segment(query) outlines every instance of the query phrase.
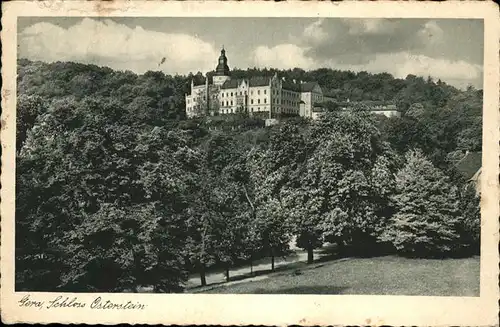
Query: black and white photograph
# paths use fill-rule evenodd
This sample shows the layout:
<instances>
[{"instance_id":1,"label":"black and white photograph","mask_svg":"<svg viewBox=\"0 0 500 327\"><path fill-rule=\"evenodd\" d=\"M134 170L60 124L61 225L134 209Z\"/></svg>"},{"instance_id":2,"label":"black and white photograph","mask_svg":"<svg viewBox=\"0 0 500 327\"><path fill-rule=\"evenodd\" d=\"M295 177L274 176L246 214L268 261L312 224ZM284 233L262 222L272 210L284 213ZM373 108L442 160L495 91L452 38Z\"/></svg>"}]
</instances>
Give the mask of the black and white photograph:
<instances>
[{"instance_id":1,"label":"black and white photograph","mask_svg":"<svg viewBox=\"0 0 500 327\"><path fill-rule=\"evenodd\" d=\"M485 20L476 18L264 17L172 17L81 15L77 16L18 16L16 25L15 110L15 202L13 268L14 292L24 292L19 306L35 306L37 292L58 293L58 299L41 305L47 307L83 307L74 293L153 294L365 295L479 298L481 294L482 258L482 196L485 189L483 111L485 80ZM99 299L89 304L100 309L140 309L141 303Z\"/></svg>"}]
</instances>

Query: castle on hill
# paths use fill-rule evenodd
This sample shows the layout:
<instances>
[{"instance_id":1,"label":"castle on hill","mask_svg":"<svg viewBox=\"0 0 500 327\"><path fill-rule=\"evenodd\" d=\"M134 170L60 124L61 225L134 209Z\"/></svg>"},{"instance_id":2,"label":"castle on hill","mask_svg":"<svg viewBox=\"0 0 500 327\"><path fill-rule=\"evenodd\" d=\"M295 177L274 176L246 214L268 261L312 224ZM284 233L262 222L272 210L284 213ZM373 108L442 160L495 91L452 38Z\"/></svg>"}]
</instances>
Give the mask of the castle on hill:
<instances>
[{"instance_id":1,"label":"castle on hill","mask_svg":"<svg viewBox=\"0 0 500 327\"><path fill-rule=\"evenodd\" d=\"M317 82L290 81L279 77L275 74L270 77L260 76L243 79L231 79L225 48L222 48L213 78L213 82L211 85L207 76L204 85L195 85L192 79L191 84L191 93L185 95L186 113L188 118L209 115L220 115L240 113L247 113L252 116L268 119L276 119L288 116L299 116L316 119L322 111L322 104L328 101L334 101L334 99L327 96ZM382 105L373 111L389 116L397 115L398 111L393 105L386 106Z\"/></svg>"}]
</instances>

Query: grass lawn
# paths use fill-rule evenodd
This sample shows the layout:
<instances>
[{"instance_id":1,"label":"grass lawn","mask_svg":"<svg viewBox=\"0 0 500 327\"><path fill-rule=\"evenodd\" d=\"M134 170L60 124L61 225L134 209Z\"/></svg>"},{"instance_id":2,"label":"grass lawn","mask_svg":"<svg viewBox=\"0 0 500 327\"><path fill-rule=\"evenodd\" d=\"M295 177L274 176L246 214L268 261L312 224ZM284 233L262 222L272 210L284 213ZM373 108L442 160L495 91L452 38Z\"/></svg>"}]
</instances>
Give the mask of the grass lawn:
<instances>
[{"instance_id":1,"label":"grass lawn","mask_svg":"<svg viewBox=\"0 0 500 327\"><path fill-rule=\"evenodd\" d=\"M410 259L393 256L370 258L348 258L309 265L301 262L276 272L240 281L236 283L221 284L201 291L207 293L287 294L354 294L377 295L412 295L435 296L479 296L479 272L480 264L479 257L460 259L433 260L429 259Z\"/></svg>"}]
</instances>

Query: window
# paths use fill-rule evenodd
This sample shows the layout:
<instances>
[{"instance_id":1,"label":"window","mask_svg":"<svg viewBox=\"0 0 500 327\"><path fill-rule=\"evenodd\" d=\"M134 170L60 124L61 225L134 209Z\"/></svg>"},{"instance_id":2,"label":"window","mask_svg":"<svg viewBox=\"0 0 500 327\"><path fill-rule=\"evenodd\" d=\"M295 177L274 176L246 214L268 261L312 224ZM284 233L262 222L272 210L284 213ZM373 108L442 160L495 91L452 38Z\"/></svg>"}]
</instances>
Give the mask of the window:
<instances>
[{"instance_id":1,"label":"window","mask_svg":"<svg viewBox=\"0 0 500 327\"><path fill-rule=\"evenodd\" d=\"M251 98L251 104L255 103L254 102L253 98L252 100Z\"/></svg>"},{"instance_id":2,"label":"window","mask_svg":"<svg viewBox=\"0 0 500 327\"><path fill-rule=\"evenodd\" d=\"M264 103L267 103L267 99L265 97L264 99Z\"/></svg>"},{"instance_id":3,"label":"window","mask_svg":"<svg viewBox=\"0 0 500 327\"><path fill-rule=\"evenodd\" d=\"M240 95L242 95L242 91L240 91Z\"/></svg>"},{"instance_id":4,"label":"window","mask_svg":"<svg viewBox=\"0 0 500 327\"><path fill-rule=\"evenodd\" d=\"M264 94L267 94L267 90L264 90Z\"/></svg>"},{"instance_id":5,"label":"window","mask_svg":"<svg viewBox=\"0 0 500 327\"><path fill-rule=\"evenodd\" d=\"M231 96L233 96L233 92L231 92Z\"/></svg>"},{"instance_id":6,"label":"window","mask_svg":"<svg viewBox=\"0 0 500 327\"><path fill-rule=\"evenodd\" d=\"M253 90L249 92L252 92L249 94L253 95Z\"/></svg>"},{"instance_id":7,"label":"window","mask_svg":"<svg viewBox=\"0 0 500 327\"><path fill-rule=\"evenodd\" d=\"M260 95L260 90L257 90L257 94Z\"/></svg>"},{"instance_id":8,"label":"window","mask_svg":"<svg viewBox=\"0 0 500 327\"><path fill-rule=\"evenodd\" d=\"M247 95L247 91L244 91L244 95Z\"/></svg>"},{"instance_id":9,"label":"window","mask_svg":"<svg viewBox=\"0 0 500 327\"><path fill-rule=\"evenodd\" d=\"M231 107L233 105L233 101L231 99Z\"/></svg>"},{"instance_id":10,"label":"window","mask_svg":"<svg viewBox=\"0 0 500 327\"><path fill-rule=\"evenodd\" d=\"M260 104L260 99L258 99L258 104Z\"/></svg>"}]
</instances>

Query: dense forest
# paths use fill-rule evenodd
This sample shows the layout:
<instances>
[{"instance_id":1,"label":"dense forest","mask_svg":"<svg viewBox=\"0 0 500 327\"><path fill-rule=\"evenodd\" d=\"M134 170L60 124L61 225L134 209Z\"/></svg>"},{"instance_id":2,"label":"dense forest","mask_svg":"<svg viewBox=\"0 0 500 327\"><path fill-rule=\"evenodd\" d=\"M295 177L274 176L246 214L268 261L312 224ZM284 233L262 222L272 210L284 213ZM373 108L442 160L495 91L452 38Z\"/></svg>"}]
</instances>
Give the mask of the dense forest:
<instances>
[{"instance_id":1,"label":"dense forest","mask_svg":"<svg viewBox=\"0 0 500 327\"><path fill-rule=\"evenodd\" d=\"M142 75L89 65L68 62L44 63L20 59L18 63L16 194L16 290L111 291L135 291L139 286L152 285L157 292L182 292L188 274L197 272L205 285L205 271L213 266L229 268L236 264L267 256L272 260L287 251L291 240L296 236L298 246L308 251L308 262L313 262L313 250L328 242L337 244L340 251L355 253L387 251L406 256L429 257L468 255L479 252L479 201L474 191L456 168L454 163L468 151L481 151L482 117L482 91L470 87L463 92L440 81L410 75L405 79L397 79L388 74L353 73L327 69L274 71L253 69L232 71L233 77L278 74L289 79L316 81L338 100L382 100L395 102L403 113L402 117L389 118L372 114L361 108L347 112L329 111L319 121L291 118L267 128L261 121L242 114L186 120L184 98L192 78L201 82L203 75L172 76L159 72L148 72Z\"/></svg>"}]
</instances>

